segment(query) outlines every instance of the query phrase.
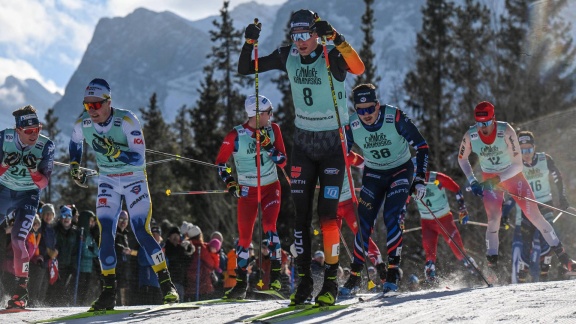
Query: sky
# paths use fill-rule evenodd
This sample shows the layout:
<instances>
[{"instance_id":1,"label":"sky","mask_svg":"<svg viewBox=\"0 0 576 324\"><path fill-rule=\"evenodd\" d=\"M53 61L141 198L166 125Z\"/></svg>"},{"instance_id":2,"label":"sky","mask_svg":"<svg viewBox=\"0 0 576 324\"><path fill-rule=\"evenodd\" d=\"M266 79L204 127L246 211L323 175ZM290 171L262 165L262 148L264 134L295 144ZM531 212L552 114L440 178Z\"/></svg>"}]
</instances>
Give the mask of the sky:
<instances>
[{"instance_id":1,"label":"sky","mask_svg":"<svg viewBox=\"0 0 576 324\"><path fill-rule=\"evenodd\" d=\"M4 83L5 77L12 75L20 79L34 78L52 92L58 91L63 95L66 84L79 64L83 54L91 39L98 20L104 17L124 17L141 6L154 11L170 11L190 20L196 20L218 14L224 1L210 0L92 0L0 0L0 85ZM254 0L259 3L272 5L284 3L288 0ZM250 0L230 0L230 9L234 7Z\"/></svg>"},{"instance_id":2,"label":"sky","mask_svg":"<svg viewBox=\"0 0 576 324\"><path fill-rule=\"evenodd\" d=\"M476 289L466 288L458 288L452 285L432 290L405 293L400 296L357 303L342 310L317 314L313 316L285 321L281 323L337 323L372 324L376 323L415 324L444 323L497 323L501 324L532 323L576 323L574 304L576 297L575 281L563 281L500 286L489 288L481 287ZM89 323L97 320L108 323L236 323L253 316L287 305L288 301L261 301L249 303L233 303L206 305L196 309L166 311L145 316L131 317L126 314L111 315L74 321L70 323ZM36 309L32 312L15 313L7 315L11 322L21 321L26 322L49 319L86 311L87 307L62 308L53 307ZM116 309L139 309L151 307L132 306L130 307L116 307ZM343 303L353 303L357 301L351 299Z\"/></svg>"}]
</instances>

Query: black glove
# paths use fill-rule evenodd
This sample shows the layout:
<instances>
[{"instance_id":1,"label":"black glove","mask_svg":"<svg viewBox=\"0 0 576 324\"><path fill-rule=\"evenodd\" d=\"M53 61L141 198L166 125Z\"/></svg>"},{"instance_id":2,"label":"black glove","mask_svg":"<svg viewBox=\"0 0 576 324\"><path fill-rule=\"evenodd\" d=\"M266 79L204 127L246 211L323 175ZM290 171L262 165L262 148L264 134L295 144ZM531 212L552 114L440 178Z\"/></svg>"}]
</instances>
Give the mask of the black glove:
<instances>
[{"instance_id":1,"label":"black glove","mask_svg":"<svg viewBox=\"0 0 576 324\"><path fill-rule=\"evenodd\" d=\"M417 200L420 200L424 198L426 194L425 174L424 173L420 173L415 176L410 189L410 194L414 194L415 195Z\"/></svg>"},{"instance_id":2,"label":"black glove","mask_svg":"<svg viewBox=\"0 0 576 324\"><path fill-rule=\"evenodd\" d=\"M248 25L245 30L244 36L247 42L251 44L258 40L261 29L261 22L260 24L256 18L254 23Z\"/></svg>"},{"instance_id":3,"label":"black glove","mask_svg":"<svg viewBox=\"0 0 576 324\"><path fill-rule=\"evenodd\" d=\"M74 182L79 186L85 188L89 187L85 184L87 180L87 175L81 170L80 170L78 162L71 162L70 165L70 175L71 175Z\"/></svg>"},{"instance_id":4,"label":"black glove","mask_svg":"<svg viewBox=\"0 0 576 324\"><path fill-rule=\"evenodd\" d=\"M21 157L21 155L17 152L13 152L6 154L6 155L2 163L3 165L8 166L14 166L20 163Z\"/></svg>"},{"instance_id":5,"label":"black glove","mask_svg":"<svg viewBox=\"0 0 576 324\"><path fill-rule=\"evenodd\" d=\"M266 129L264 128L263 127L260 131L260 135L259 138L261 147L268 151L272 150L274 147L273 143L272 143L269 135Z\"/></svg>"},{"instance_id":6,"label":"black glove","mask_svg":"<svg viewBox=\"0 0 576 324\"><path fill-rule=\"evenodd\" d=\"M226 182L227 186L227 189L230 194L236 198L240 198L240 185L233 179L235 178L228 178L230 179Z\"/></svg>"},{"instance_id":7,"label":"black glove","mask_svg":"<svg viewBox=\"0 0 576 324\"><path fill-rule=\"evenodd\" d=\"M311 28L313 32L314 32L320 37L325 37L329 40L333 40L337 34L336 31L329 22L322 20L321 20L314 23Z\"/></svg>"},{"instance_id":8,"label":"black glove","mask_svg":"<svg viewBox=\"0 0 576 324\"><path fill-rule=\"evenodd\" d=\"M24 165L33 172L35 172L37 169L37 158L36 156L32 154L27 154L29 155L24 156L23 161Z\"/></svg>"}]
</instances>

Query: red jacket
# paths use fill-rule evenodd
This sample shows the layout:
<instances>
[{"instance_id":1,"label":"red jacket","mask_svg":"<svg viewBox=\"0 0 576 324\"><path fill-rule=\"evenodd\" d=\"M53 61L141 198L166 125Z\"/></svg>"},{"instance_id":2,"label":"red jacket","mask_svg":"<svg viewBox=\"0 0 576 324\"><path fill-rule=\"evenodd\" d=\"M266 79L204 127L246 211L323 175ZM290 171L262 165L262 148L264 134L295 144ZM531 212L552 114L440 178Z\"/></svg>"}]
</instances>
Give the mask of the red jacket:
<instances>
[{"instance_id":1,"label":"red jacket","mask_svg":"<svg viewBox=\"0 0 576 324\"><path fill-rule=\"evenodd\" d=\"M187 278L186 295L193 298L196 294L197 282L198 278L200 281L199 289L200 295L208 294L214 292L214 288L212 282L211 273L219 267L219 262L216 261L212 253L209 252L208 244L197 240L192 240L191 243L195 245L196 251L193 255L187 271ZM198 276L198 267L199 257L200 259L200 273Z\"/></svg>"}]
</instances>

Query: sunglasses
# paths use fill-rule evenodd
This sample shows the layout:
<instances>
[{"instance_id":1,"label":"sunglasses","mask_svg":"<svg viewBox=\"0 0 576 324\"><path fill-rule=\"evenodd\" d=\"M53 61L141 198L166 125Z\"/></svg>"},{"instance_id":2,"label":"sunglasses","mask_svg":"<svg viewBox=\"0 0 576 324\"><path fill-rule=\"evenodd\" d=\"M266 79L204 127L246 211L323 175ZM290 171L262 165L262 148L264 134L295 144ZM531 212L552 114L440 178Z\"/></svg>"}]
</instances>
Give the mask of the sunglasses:
<instances>
[{"instance_id":1,"label":"sunglasses","mask_svg":"<svg viewBox=\"0 0 576 324\"><path fill-rule=\"evenodd\" d=\"M126 218L120 218L119 221L123 222L127 222L129 220Z\"/></svg>"},{"instance_id":2,"label":"sunglasses","mask_svg":"<svg viewBox=\"0 0 576 324\"><path fill-rule=\"evenodd\" d=\"M523 148L525 149L521 149L521 153L524 154L530 154L534 152L534 148Z\"/></svg>"},{"instance_id":3,"label":"sunglasses","mask_svg":"<svg viewBox=\"0 0 576 324\"><path fill-rule=\"evenodd\" d=\"M101 109L103 105L108 99L105 99L99 102L90 102L92 103L83 102L83 105L86 111L87 111L91 109L97 110Z\"/></svg>"},{"instance_id":4,"label":"sunglasses","mask_svg":"<svg viewBox=\"0 0 576 324\"><path fill-rule=\"evenodd\" d=\"M376 109L376 105L374 105L369 107L363 108L357 108L356 111L358 114L359 115L366 115L374 113Z\"/></svg>"},{"instance_id":5,"label":"sunglasses","mask_svg":"<svg viewBox=\"0 0 576 324\"><path fill-rule=\"evenodd\" d=\"M493 120L490 120L486 122L476 122L476 124L478 128L487 127L493 124Z\"/></svg>"},{"instance_id":6,"label":"sunglasses","mask_svg":"<svg viewBox=\"0 0 576 324\"><path fill-rule=\"evenodd\" d=\"M268 109L270 110L262 111L261 114L268 114L269 116L273 114L273 113L272 109Z\"/></svg>"},{"instance_id":7,"label":"sunglasses","mask_svg":"<svg viewBox=\"0 0 576 324\"><path fill-rule=\"evenodd\" d=\"M41 125L37 126L39 127L29 128L20 128L21 131L23 131L23 133L27 135L31 135L34 134L39 133L40 129L41 129Z\"/></svg>"},{"instance_id":8,"label":"sunglasses","mask_svg":"<svg viewBox=\"0 0 576 324\"><path fill-rule=\"evenodd\" d=\"M295 42L299 40L306 41L310 39L311 37L311 33L309 32L303 32L301 33L294 33L290 35L291 39Z\"/></svg>"}]
</instances>

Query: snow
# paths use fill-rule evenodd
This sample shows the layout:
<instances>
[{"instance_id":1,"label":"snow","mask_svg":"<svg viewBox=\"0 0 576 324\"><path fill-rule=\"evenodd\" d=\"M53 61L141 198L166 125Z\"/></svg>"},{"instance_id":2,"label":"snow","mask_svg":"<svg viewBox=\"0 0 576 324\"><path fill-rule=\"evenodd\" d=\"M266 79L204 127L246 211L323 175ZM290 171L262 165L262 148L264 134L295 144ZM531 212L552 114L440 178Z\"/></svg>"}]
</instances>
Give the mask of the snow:
<instances>
[{"instance_id":1,"label":"snow","mask_svg":"<svg viewBox=\"0 0 576 324\"><path fill-rule=\"evenodd\" d=\"M575 281L556 281L552 282L473 288L458 288L456 284L450 287L414 292L407 292L398 296L355 304L345 309L284 322L283 323L370 323L380 322L397 323L550 323L576 323L576 309L573 305L576 297ZM198 309L169 311L138 317L130 317L126 314L105 316L72 321L68 323L169 323L233 323L280 307L288 301L260 301L251 303L236 303L205 305ZM6 323L27 322L63 316L83 311L87 308L71 307L73 308L45 308L30 312L0 315ZM131 307L117 307L117 309L143 309L142 305ZM352 303L352 299L342 303Z\"/></svg>"}]
</instances>

